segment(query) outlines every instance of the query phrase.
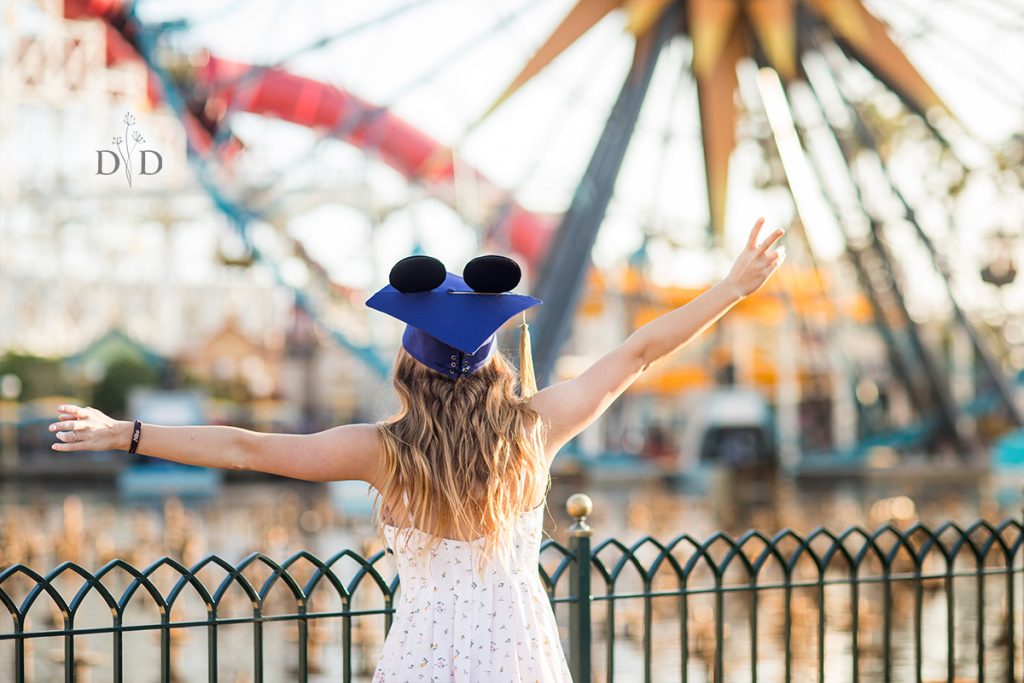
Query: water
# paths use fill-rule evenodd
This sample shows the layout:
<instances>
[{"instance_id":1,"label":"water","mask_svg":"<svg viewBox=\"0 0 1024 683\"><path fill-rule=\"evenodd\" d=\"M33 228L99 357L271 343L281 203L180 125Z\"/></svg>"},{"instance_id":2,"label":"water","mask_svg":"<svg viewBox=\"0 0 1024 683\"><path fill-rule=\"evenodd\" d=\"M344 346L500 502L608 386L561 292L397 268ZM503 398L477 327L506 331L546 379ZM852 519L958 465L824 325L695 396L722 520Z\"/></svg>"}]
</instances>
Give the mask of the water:
<instances>
[{"instance_id":1,"label":"water","mask_svg":"<svg viewBox=\"0 0 1024 683\"><path fill-rule=\"evenodd\" d=\"M0 567L20 561L43 572L68 559L94 571L115 556L141 568L166 554L188 566L212 552L235 564L255 548L278 561L303 548L322 558L348 547L364 555L380 549L366 516L341 513L327 487L284 480L279 483L230 484L216 500L147 504L119 499L114 491L102 488L74 490L8 485L3 493L0 523ZM584 490L595 501L590 520L595 548L610 535L629 545L647 534L665 542L684 532L702 541L722 528L736 536L753 527L769 535L786 526L803 535L820 525L837 531L854 524L873 529L889 520L902 529L917 520L933 525L949 519L965 523L981 517L994 521L1019 514L1019 510L994 504L984 482L847 484L809 488L782 481L768 485L715 481L706 495L684 495L659 485L596 483L556 476L548 504L546 532L563 545L570 523L563 504L570 493ZM819 602L824 594L824 680L853 681L852 642L853 593L848 583L794 588L790 596L792 680L816 680L819 666ZM942 579L925 581L921 594L922 680L945 680L947 613L954 617L954 659L958 681L977 680L977 584L974 576L954 579L952 609ZM738 590L721 597L724 681L750 681L752 593ZM758 681L781 681L784 668L784 589L759 590L756 608ZM710 592L687 597L688 658L685 664L690 681L713 681L718 605ZM679 681L683 666L678 597L652 598L652 681ZM643 599L615 600L614 665L615 681L643 680ZM860 681L882 680L883 587L875 583L862 585L857 593ZM1006 680L1006 577L984 578L984 670L989 680ZM896 581L892 590L893 681L913 680L915 661L915 593L908 583ZM218 627L220 680L238 683L252 679L252 625ZM341 674L340 619L331 618L311 625L311 680L337 680ZM265 681L286 681L294 678L296 628L288 622L264 625ZM173 630L172 658L181 681L206 680L206 631L200 628ZM159 641L155 632L140 631L124 636L126 680L156 682ZM367 681L381 643L383 617L353 618L354 679ZM111 679L111 635L77 636L77 652L92 665L82 668L84 681ZM31 681L49 681L61 678L63 638L36 639L30 644ZM607 681L607 600L594 602L594 680ZM75 619L76 627L110 625L110 612L95 592L85 599ZM171 621L206 618L201 599L186 590L171 613ZM158 621L158 611L141 594L131 599L126 624ZM230 585L222 617L252 615L250 603L238 585ZM43 595L30 612L31 628L61 628ZM613 588L619 594L643 589L642 575L627 563ZM1024 583L1018 574L1015 598L1017 662L1020 668ZM650 581L653 591L675 591L680 586L667 562ZM285 587L272 589L266 612L277 614L294 609ZM689 590L714 585L714 574L705 562L690 575ZM357 591L353 607L369 609L384 605L367 584ZM310 610L340 610L340 600L319 589ZM0 643L0 681L12 671L13 644ZM773 560L758 576L762 586L782 579L782 566ZM70 599L82 584L70 571L58 580L62 594ZM153 575L165 596L178 576L166 566ZM215 588L227 575L212 566L199 575L205 585ZM724 575L724 584L746 584L749 577L737 564ZM610 569L622 557L617 548L607 547L596 555ZM813 560L806 558L795 566L795 577L816 578ZM104 582L117 597L129 577L117 571ZM257 587L270 572L265 567L254 567L245 573ZM339 563L338 576L346 581L358 568L350 559ZM846 581L845 563L836 561L828 580ZM561 557L548 549L541 562L551 572ZM657 550L648 544L637 554L646 568ZM567 644L567 607L555 609ZM605 594L604 581L595 573L592 580L596 597ZM729 549L723 542L709 553L719 563ZM683 563L694 554L684 542L675 556ZM25 593L7 581L2 587L20 600ZM974 572L974 561L959 561L954 570ZM821 538L811 548L823 555L831 542ZM923 570L943 574L945 563L933 562ZM305 578L313 568L300 562L294 573ZM394 572L389 558L380 565L389 580ZM785 557L797 547L791 541L779 547ZM0 633L11 632L10 620L3 621ZM556 594L567 595L566 576ZM866 567L865 575L875 575L878 567Z\"/></svg>"}]
</instances>

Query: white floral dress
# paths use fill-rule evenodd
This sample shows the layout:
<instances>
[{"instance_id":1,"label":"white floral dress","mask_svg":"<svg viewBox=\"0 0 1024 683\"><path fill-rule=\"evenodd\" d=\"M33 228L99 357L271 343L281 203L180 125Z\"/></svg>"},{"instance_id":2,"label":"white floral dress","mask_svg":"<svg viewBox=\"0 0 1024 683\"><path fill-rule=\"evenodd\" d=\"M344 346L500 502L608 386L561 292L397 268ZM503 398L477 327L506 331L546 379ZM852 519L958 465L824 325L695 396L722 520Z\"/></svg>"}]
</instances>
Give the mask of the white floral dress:
<instances>
[{"instance_id":1,"label":"white floral dress","mask_svg":"<svg viewBox=\"0 0 1024 683\"><path fill-rule=\"evenodd\" d=\"M391 524L383 527L388 546L394 549L401 584L400 599L372 681L376 683L409 683L418 681L456 683L518 683L523 682L572 683L554 615L538 571L543 517L543 504L522 514L517 522L510 568L504 569L494 560L481 581L474 570L475 551L484 540L465 541L444 539L434 552L417 562L416 556L402 550L404 538ZM408 550L432 540L429 534L413 528Z\"/></svg>"}]
</instances>

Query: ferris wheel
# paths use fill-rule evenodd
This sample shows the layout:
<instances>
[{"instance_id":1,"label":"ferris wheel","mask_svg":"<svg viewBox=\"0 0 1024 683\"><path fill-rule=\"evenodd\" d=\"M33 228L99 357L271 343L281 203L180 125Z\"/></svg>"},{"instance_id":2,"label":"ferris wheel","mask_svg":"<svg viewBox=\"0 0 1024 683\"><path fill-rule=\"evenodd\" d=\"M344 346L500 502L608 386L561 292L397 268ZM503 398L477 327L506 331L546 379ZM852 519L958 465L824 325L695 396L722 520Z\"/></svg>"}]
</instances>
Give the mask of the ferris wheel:
<instances>
[{"instance_id":1,"label":"ferris wheel","mask_svg":"<svg viewBox=\"0 0 1024 683\"><path fill-rule=\"evenodd\" d=\"M900 389L914 414L923 442L952 441L963 453L974 449L964 416L993 413L1024 427L1011 382L1024 360L1003 342L1002 328L1024 325L1008 317L1006 303L1022 295L1013 251L1020 244L1021 223L993 209L981 226L964 224L978 197L1020 207L1024 79L1012 70L1000 51L1024 28L1024 4L1009 0L575 0L566 4L538 0L474 6L418 0L336 12L229 0L177 17L159 6L118 0L67 0L66 16L100 18L108 24L108 60L142 60L151 71L153 100L167 103L188 131L188 145L199 181L230 220L245 246L235 262L262 262L337 341L383 375L388 367L374 342L358 321L362 289L395 254L410 249L450 249L456 259L482 249L515 253L527 264L529 286L545 301L536 320L538 377L549 378L581 308L596 291L648 310L673 302L673 290L651 282L674 279L682 263L708 278L728 254L728 226L743 221L743 199L776 206L777 219L791 224L792 275L780 277L768 295L821 354L837 348L851 378L876 371L852 348L868 335L885 349L879 379ZM1012 123L999 139L985 139L941 93L983 105ZM971 356L971 390L957 390L944 377L954 361L929 320L960 338ZM299 236L296 217L336 221L336 242L351 244L330 259ZM251 45L251 59L218 53L217 36L240 26ZM594 278L591 261L623 265L633 285ZM933 73L925 76L912 56L920 47L934 57ZM357 275L337 269L340 252ZM276 140L289 140L287 153L273 149ZM417 121L441 130L431 135Z\"/></svg>"}]
</instances>

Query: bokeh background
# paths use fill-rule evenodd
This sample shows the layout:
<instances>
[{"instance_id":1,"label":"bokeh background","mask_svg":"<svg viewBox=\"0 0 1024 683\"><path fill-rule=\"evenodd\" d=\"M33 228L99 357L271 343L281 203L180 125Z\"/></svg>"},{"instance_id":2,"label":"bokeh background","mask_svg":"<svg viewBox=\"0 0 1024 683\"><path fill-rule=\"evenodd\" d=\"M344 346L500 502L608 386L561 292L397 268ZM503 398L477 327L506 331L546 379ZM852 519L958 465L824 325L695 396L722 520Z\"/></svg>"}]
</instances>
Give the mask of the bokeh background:
<instances>
[{"instance_id":1,"label":"bokeh background","mask_svg":"<svg viewBox=\"0 0 1024 683\"><path fill-rule=\"evenodd\" d=\"M356 481L319 484L178 466L123 452L56 454L47 428L62 401L93 406L115 417L164 424L230 424L261 431L306 433L386 416L395 404L387 377L402 325L363 306L397 259L415 252L439 257L453 273L478 253L506 253L524 265L522 290L545 300L530 316L541 384L572 377L640 325L694 298L725 274L757 216L786 229L787 262L769 284L679 354L657 365L556 458L546 531L564 540L567 494L583 490L593 497L596 536L762 531L1020 517L1024 479L1024 183L1024 3L1019 0L423 0L369 3L139 0L4 0L0 16L0 566L22 561L41 570L70 559L92 567L119 556L141 564L167 553L189 563L212 551L236 558L254 549L278 557L295 550L378 549L369 518L372 492ZM506 331L501 343L514 356L518 337Z\"/></svg>"}]
</instances>

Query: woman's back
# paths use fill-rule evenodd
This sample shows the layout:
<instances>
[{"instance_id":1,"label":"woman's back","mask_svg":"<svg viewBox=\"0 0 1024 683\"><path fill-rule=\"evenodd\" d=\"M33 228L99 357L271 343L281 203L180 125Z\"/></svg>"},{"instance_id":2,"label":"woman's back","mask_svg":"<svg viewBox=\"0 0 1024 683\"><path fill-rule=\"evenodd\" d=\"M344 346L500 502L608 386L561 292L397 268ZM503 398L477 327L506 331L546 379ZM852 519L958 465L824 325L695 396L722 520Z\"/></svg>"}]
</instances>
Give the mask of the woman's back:
<instances>
[{"instance_id":1,"label":"woman's back","mask_svg":"<svg viewBox=\"0 0 1024 683\"><path fill-rule=\"evenodd\" d=\"M434 551L418 552L435 538L415 528L399 532L393 525L384 524L384 534L390 548L394 551L400 578L400 600L373 681L488 681L492 683L528 681L561 682L572 683L554 617L538 572L544 504L522 513L516 521L507 566L494 557L481 576L474 569L483 538L471 541L442 539Z\"/></svg>"}]
</instances>

